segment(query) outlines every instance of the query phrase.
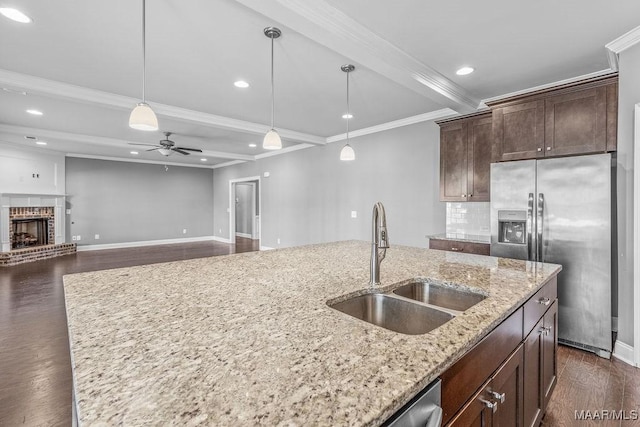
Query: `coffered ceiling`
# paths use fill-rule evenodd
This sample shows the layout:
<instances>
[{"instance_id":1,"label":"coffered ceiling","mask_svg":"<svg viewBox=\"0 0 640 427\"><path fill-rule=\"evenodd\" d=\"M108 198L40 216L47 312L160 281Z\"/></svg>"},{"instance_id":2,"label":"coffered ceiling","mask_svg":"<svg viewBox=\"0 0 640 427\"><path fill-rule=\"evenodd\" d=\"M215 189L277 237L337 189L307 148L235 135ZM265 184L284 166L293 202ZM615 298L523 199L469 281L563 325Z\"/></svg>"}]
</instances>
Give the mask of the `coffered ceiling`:
<instances>
[{"instance_id":1,"label":"coffered ceiling","mask_svg":"<svg viewBox=\"0 0 640 427\"><path fill-rule=\"evenodd\" d=\"M62 3L45 0L0 0L0 6L18 8L34 20L29 24L19 24L0 16L0 87L8 89L0 92L0 141L18 145L34 145L23 137L34 136L48 143L45 149L77 155L164 161L197 165L222 165L232 161L250 161L268 154L261 147L262 136L270 127L270 40L263 35L263 27L278 26L284 35L275 41L275 126L283 138L285 151L311 145L341 141L346 128L346 78L339 66L350 62L357 67L351 76L351 129L365 133L414 122L474 111L484 99L610 69L606 44L640 25L640 2L629 0L610 2L583 0L520 2L505 0L443 2L363 0L147 0L147 100L157 113L161 130L174 132L173 140L179 145L202 148L203 155L161 157L160 153L140 151L133 157L129 143L155 143L164 137L161 132L142 132L128 128L128 114L142 96L141 0L66 0ZM477 69L469 76L456 76L455 71L464 64ZM250 83L248 89L235 88L232 82L241 79ZM45 113L41 116L31 116L24 111L32 107Z\"/></svg>"}]
</instances>

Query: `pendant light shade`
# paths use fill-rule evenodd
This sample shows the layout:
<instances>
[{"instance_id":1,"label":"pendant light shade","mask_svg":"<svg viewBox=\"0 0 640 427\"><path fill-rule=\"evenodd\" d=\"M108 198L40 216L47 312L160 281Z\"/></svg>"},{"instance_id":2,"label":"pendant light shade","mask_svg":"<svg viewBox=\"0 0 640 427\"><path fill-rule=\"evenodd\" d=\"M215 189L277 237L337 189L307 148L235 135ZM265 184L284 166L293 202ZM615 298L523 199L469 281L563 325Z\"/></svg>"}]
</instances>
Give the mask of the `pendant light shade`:
<instances>
[{"instance_id":1,"label":"pendant light shade","mask_svg":"<svg viewBox=\"0 0 640 427\"><path fill-rule=\"evenodd\" d=\"M157 118L150 106L146 103L145 92L146 56L146 45L145 41L146 31L146 0L142 0L142 46L143 58L142 81L142 101L136 105L130 115L129 122L129 126L134 129L146 131L157 131L159 127Z\"/></svg>"},{"instance_id":2,"label":"pendant light shade","mask_svg":"<svg viewBox=\"0 0 640 427\"><path fill-rule=\"evenodd\" d=\"M264 137L263 144L264 149L273 150L282 149L282 142L278 133L274 128L274 111L275 107L274 86L274 39L281 36L281 31L275 27L267 27L264 30L264 35L271 39L271 111L271 128Z\"/></svg>"},{"instance_id":3,"label":"pendant light shade","mask_svg":"<svg viewBox=\"0 0 640 427\"><path fill-rule=\"evenodd\" d=\"M343 161L351 161L355 160L355 153L352 147L348 144L346 144L342 149L340 153L340 160Z\"/></svg>"},{"instance_id":4,"label":"pendant light shade","mask_svg":"<svg viewBox=\"0 0 640 427\"><path fill-rule=\"evenodd\" d=\"M346 145L342 149L340 153L340 161L351 161L355 160L355 152L349 144L349 122L352 117L350 112L349 93L349 73L355 70L355 66L350 64L346 64L341 67L341 70L347 74L347 113L342 117L346 117L347 124L346 141Z\"/></svg>"},{"instance_id":5,"label":"pendant light shade","mask_svg":"<svg viewBox=\"0 0 640 427\"><path fill-rule=\"evenodd\" d=\"M157 118L155 114L149 105L143 102L138 103L131 113L129 120L129 126L134 129L146 131L155 131L159 129Z\"/></svg>"}]
</instances>

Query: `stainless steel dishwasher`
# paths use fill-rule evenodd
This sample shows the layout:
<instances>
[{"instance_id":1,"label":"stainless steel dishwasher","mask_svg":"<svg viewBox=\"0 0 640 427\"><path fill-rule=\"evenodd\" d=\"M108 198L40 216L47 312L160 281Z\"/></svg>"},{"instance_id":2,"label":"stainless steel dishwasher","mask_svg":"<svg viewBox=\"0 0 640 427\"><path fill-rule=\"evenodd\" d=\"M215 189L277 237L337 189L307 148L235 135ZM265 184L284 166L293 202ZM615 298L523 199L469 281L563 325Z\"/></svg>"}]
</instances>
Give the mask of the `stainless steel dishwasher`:
<instances>
[{"instance_id":1,"label":"stainless steel dishwasher","mask_svg":"<svg viewBox=\"0 0 640 427\"><path fill-rule=\"evenodd\" d=\"M413 427L417 426L426 427L440 427L442 423L442 418L443 414L441 406L441 380L437 379L420 392L414 398L383 424L386 427Z\"/></svg>"}]
</instances>

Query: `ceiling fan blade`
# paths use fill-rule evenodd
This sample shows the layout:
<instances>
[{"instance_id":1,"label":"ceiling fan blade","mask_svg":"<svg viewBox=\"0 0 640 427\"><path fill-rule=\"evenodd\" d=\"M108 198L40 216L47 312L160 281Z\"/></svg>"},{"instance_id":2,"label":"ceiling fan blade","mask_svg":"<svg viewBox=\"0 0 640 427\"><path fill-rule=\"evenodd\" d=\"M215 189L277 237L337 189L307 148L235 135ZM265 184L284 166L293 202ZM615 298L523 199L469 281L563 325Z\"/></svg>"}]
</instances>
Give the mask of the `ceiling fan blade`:
<instances>
[{"instance_id":1,"label":"ceiling fan blade","mask_svg":"<svg viewBox=\"0 0 640 427\"><path fill-rule=\"evenodd\" d=\"M158 145L154 144L140 143L128 143L128 145L146 146L154 146L154 147Z\"/></svg>"},{"instance_id":2,"label":"ceiling fan blade","mask_svg":"<svg viewBox=\"0 0 640 427\"><path fill-rule=\"evenodd\" d=\"M176 147L177 149L189 151L198 152L202 152L202 150L200 149L191 148L183 147Z\"/></svg>"},{"instance_id":3,"label":"ceiling fan blade","mask_svg":"<svg viewBox=\"0 0 640 427\"><path fill-rule=\"evenodd\" d=\"M160 149L162 147L158 147L154 148L151 149L146 150L144 150L148 152L149 151L155 151Z\"/></svg>"},{"instance_id":4,"label":"ceiling fan blade","mask_svg":"<svg viewBox=\"0 0 640 427\"><path fill-rule=\"evenodd\" d=\"M189 155L190 153L186 151L183 151L182 149L175 147L171 149L173 150L171 151L175 151L181 154L185 155Z\"/></svg>"}]
</instances>

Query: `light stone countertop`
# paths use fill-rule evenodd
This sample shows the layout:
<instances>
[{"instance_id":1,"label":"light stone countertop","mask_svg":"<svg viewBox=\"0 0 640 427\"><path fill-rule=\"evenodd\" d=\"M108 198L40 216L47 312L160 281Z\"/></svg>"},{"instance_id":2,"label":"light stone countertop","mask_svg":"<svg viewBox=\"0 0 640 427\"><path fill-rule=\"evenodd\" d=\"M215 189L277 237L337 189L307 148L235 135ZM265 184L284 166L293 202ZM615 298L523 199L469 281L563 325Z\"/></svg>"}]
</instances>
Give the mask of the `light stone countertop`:
<instances>
[{"instance_id":1,"label":"light stone countertop","mask_svg":"<svg viewBox=\"0 0 640 427\"><path fill-rule=\"evenodd\" d=\"M382 289L396 288L395 284L414 278L430 278L477 288L491 296L435 330L423 335L403 335L366 323L328 307L327 302L368 288L370 243L348 241L285 249L247 253L70 275L64 276L64 284L77 406L81 426L128 425L236 426L241 425L379 425L451 365L560 270L560 266L392 245L381 265Z\"/></svg>"}]
</instances>

